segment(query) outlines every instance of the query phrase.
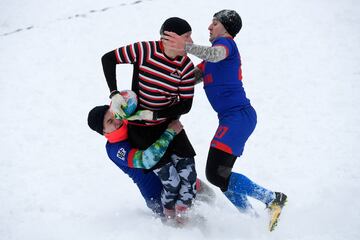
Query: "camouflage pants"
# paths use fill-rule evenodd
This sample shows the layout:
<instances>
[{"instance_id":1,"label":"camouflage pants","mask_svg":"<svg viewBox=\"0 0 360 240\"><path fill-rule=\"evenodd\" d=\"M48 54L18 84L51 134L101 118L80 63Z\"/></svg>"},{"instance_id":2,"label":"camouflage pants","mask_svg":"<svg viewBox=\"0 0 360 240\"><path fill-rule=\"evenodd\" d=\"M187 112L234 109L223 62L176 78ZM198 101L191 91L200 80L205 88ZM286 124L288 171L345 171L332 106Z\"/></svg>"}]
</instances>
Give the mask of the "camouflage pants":
<instances>
[{"instance_id":1,"label":"camouflage pants","mask_svg":"<svg viewBox=\"0 0 360 240\"><path fill-rule=\"evenodd\" d=\"M196 180L197 176L195 168L194 158L183 158L174 154L170 156L172 161L165 165L160 168L154 170L154 172L159 178L163 185L163 189L161 199L164 208L170 209L174 209L175 205L184 205L190 207L196 194Z\"/></svg>"}]
</instances>

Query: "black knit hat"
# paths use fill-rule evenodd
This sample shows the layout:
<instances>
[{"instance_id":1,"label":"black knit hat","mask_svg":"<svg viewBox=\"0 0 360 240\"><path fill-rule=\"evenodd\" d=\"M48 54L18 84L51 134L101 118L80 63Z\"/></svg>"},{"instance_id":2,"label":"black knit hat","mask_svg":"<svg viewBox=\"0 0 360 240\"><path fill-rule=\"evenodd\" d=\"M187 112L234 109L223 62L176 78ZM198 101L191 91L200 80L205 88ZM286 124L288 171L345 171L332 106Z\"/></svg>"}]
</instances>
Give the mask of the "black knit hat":
<instances>
[{"instance_id":1,"label":"black knit hat","mask_svg":"<svg viewBox=\"0 0 360 240\"><path fill-rule=\"evenodd\" d=\"M233 10L222 10L214 14L214 18L221 22L222 24L230 35L233 37L235 37L242 27L242 22L241 18L237 12Z\"/></svg>"},{"instance_id":2,"label":"black knit hat","mask_svg":"<svg viewBox=\"0 0 360 240\"><path fill-rule=\"evenodd\" d=\"M97 106L95 107L89 112L88 117L88 124L91 129L97 132L102 135L103 135L103 125L104 117L106 113L109 108L109 105L104 105L102 106Z\"/></svg>"},{"instance_id":3,"label":"black knit hat","mask_svg":"<svg viewBox=\"0 0 360 240\"><path fill-rule=\"evenodd\" d=\"M192 31L191 27L187 21L183 19L176 17L172 17L165 20L165 21L162 25L160 31L160 35L163 35L165 30L166 31L175 32L176 34L181 35L190 31Z\"/></svg>"}]
</instances>

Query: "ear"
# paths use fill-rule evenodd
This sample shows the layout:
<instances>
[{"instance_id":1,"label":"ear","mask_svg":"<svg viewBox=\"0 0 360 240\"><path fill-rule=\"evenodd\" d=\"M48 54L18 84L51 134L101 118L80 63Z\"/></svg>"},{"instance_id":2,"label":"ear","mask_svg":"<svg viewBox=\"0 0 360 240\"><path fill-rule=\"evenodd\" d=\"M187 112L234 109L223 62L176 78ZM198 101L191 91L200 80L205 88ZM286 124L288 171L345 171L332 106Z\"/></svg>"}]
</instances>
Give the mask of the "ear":
<instances>
[{"instance_id":1,"label":"ear","mask_svg":"<svg viewBox=\"0 0 360 240\"><path fill-rule=\"evenodd\" d=\"M224 34L222 35L228 37L232 37L230 33L229 33L225 30Z\"/></svg>"}]
</instances>

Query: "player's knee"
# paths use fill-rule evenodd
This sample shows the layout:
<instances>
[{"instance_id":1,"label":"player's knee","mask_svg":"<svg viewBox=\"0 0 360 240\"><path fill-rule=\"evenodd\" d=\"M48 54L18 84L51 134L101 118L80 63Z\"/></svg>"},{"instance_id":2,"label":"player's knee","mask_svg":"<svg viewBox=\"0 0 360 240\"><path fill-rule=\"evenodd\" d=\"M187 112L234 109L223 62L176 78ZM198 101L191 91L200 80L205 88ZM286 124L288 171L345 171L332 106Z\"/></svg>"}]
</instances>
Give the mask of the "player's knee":
<instances>
[{"instance_id":1,"label":"player's knee","mask_svg":"<svg viewBox=\"0 0 360 240\"><path fill-rule=\"evenodd\" d=\"M206 175L207 180L212 184L215 186L216 186L220 188L221 188L221 184L222 185L220 180L219 180L218 176L212 174L207 172Z\"/></svg>"},{"instance_id":2,"label":"player's knee","mask_svg":"<svg viewBox=\"0 0 360 240\"><path fill-rule=\"evenodd\" d=\"M231 170L232 169L227 169L225 170L223 166L219 166L215 168L213 167L208 167L207 165L206 170L206 177L209 182L214 185L218 187L223 191L226 191L228 183L228 177L230 176ZM229 172L228 174L225 172Z\"/></svg>"},{"instance_id":3,"label":"player's knee","mask_svg":"<svg viewBox=\"0 0 360 240\"><path fill-rule=\"evenodd\" d=\"M232 167L235 161L236 157L217 149L213 148L210 148L206 168L206 176L208 181L214 185L218 187L223 191L227 190L229 176L231 175Z\"/></svg>"},{"instance_id":4,"label":"player's knee","mask_svg":"<svg viewBox=\"0 0 360 240\"><path fill-rule=\"evenodd\" d=\"M217 182L218 182L216 174L216 172L212 169L207 166L206 169L205 173L206 175L207 180L212 184L216 186L217 186Z\"/></svg>"}]
</instances>

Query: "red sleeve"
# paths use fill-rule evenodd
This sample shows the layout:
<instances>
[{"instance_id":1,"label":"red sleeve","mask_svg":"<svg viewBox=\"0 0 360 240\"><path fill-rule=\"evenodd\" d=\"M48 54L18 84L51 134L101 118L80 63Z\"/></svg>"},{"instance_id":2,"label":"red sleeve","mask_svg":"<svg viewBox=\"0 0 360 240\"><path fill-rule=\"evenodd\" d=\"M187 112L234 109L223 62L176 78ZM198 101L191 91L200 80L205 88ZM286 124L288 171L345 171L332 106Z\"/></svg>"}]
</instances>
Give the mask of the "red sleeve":
<instances>
[{"instance_id":1,"label":"red sleeve","mask_svg":"<svg viewBox=\"0 0 360 240\"><path fill-rule=\"evenodd\" d=\"M127 161L128 159L128 165L130 168L134 168L134 156L137 150L138 152L138 149L134 148L132 148L129 153L128 156Z\"/></svg>"},{"instance_id":2,"label":"red sleeve","mask_svg":"<svg viewBox=\"0 0 360 240\"><path fill-rule=\"evenodd\" d=\"M206 61L203 61L197 65L198 70L199 69L203 72L204 72L205 62Z\"/></svg>"}]
</instances>

